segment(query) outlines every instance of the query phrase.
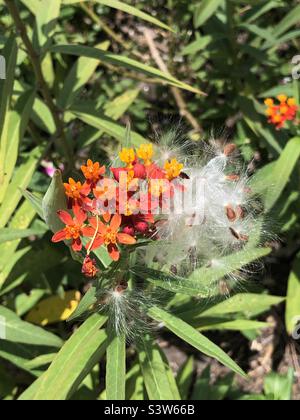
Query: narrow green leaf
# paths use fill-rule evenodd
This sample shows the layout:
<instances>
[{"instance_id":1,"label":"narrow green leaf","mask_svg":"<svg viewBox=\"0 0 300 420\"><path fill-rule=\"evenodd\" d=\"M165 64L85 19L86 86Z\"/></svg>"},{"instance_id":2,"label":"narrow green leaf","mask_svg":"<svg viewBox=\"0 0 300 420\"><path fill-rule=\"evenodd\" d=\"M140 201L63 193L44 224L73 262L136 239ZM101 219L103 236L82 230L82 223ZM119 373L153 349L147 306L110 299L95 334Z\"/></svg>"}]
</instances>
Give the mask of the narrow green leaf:
<instances>
[{"instance_id":1,"label":"narrow green leaf","mask_svg":"<svg viewBox=\"0 0 300 420\"><path fill-rule=\"evenodd\" d=\"M219 347L212 342L207 338L201 334L195 329L185 322L175 316L168 313L157 307L154 307L149 310L149 315L157 321L164 323L167 328L180 338L194 347L203 353L209 356L214 358L223 364L242 376L245 376L245 374L239 366Z\"/></svg>"},{"instance_id":2,"label":"narrow green leaf","mask_svg":"<svg viewBox=\"0 0 300 420\"><path fill-rule=\"evenodd\" d=\"M268 310L271 306L276 305L284 301L284 298L282 297L260 294L248 293L239 293L224 301L202 312L200 316L212 316L229 314L238 313L244 313L247 317L251 317L262 313Z\"/></svg>"},{"instance_id":3,"label":"narrow green leaf","mask_svg":"<svg viewBox=\"0 0 300 420\"><path fill-rule=\"evenodd\" d=\"M289 277L288 284L285 319L287 331L291 334L294 332L295 328L300 322L300 257L298 256L295 261L293 267L292 271Z\"/></svg>"},{"instance_id":4,"label":"narrow green leaf","mask_svg":"<svg viewBox=\"0 0 300 420\"><path fill-rule=\"evenodd\" d=\"M197 4L194 14L194 24L195 28L199 28L201 26L216 12L219 7L223 2L223 0L202 0L201 2Z\"/></svg>"},{"instance_id":5,"label":"narrow green leaf","mask_svg":"<svg viewBox=\"0 0 300 420\"><path fill-rule=\"evenodd\" d=\"M295 26L298 22L299 24L300 16L300 5L298 5L291 9L289 13L285 16L275 28L273 32L273 37L277 38L293 26Z\"/></svg>"},{"instance_id":6,"label":"narrow green leaf","mask_svg":"<svg viewBox=\"0 0 300 420\"><path fill-rule=\"evenodd\" d=\"M77 389L80 384L104 354L106 346L106 335L105 331L100 329L106 321L105 317L95 314L88 319L71 337L60 350L48 370L21 395L20 400L65 400L70 398Z\"/></svg>"},{"instance_id":7,"label":"narrow green leaf","mask_svg":"<svg viewBox=\"0 0 300 420\"><path fill-rule=\"evenodd\" d=\"M51 0L50 2L47 0L42 0L37 4L36 21L36 30L33 37L34 41L34 46L42 51L50 44L52 36L54 32L56 27L56 23L60 13L61 0Z\"/></svg>"},{"instance_id":8,"label":"narrow green leaf","mask_svg":"<svg viewBox=\"0 0 300 420\"><path fill-rule=\"evenodd\" d=\"M189 392L193 381L194 369L194 357L192 356L191 355L181 367L177 375L176 379L182 400L187 400L189 396Z\"/></svg>"},{"instance_id":9,"label":"narrow green leaf","mask_svg":"<svg viewBox=\"0 0 300 420\"><path fill-rule=\"evenodd\" d=\"M266 396L267 400L282 401L287 401L292 399L292 391L294 380L294 371L290 368L287 374L283 375L273 372L266 376L264 385L264 389Z\"/></svg>"},{"instance_id":10,"label":"narrow green leaf","mask_svg":"<svg viewBox=\"0 0 300 420\"><path fill-rule=\"evenodd\" d=\"M66 109L73 104L75 100L81 91L83 86L87 83L92 76L96 70L100 63L99 60L84 57L80 57L70 70L64 82L64 84L58 98L58 104L62 109ZM99 48L101 50L107 50L110 44L106 41L95 46L95 48Z\"/></svg>"},{"instance_id":11,"label":"narrow green leaf","mask_svg":"<svg viewBox=\"0 0 300 420\"><path fill-rule=\"evenodd\" d=\"M119 10L137 17L143 20L153 24L166 30L173 31L169 26L159 20L148 14L122 1L116 0L93 0L97 3ZM79 3L82 0L63 0L63 4L67 5ZM82 1L88 1L84 0Z\"/></svg>"},{"instance_id":12,"label":"narrow green leaf","mask_svg":"<svg viewBox=\"0 0 300 420\"><path fill-rule=\"evenodd\" d=\"M67 321L71 322L76 319L82 317L97 301L96 293L97 291L96 287L91 287L83 297L80 302L78 306L71 316L69 317Z\"/></svg>"},{"instance_id":13,"label":"narrow green leaf","mask_svg":"<svg viewBox=\"0 0 300 420\"><path fill-rule=\"evenodd\" d=\"M62 344L62 340L58 337L51 333L39 327L33 325L29 323L23 321L12 311L8 309L3 306L0 306L0 328L5 334L5 340L16 343L45 346L51 347L60 348Z\"/></svg>"},{"instance_id":14,"label":"narrow green leaf","mask_svg":"<svg viewBox=\"0 0 300 420\"><path fill-rule=\"evenodd\" d=\"M113 335L110 340L107 349L106 377L106 395L108 400L125 400L125 386L126 364L126 341L124 335Z\"/></svg>"},{"instance_id":15,"label":"narrow green leaf","mask_svg":"<svg viewBox=\"0 0 300 420\"><path fill-rule=\"evenodd\" d=\"M70 111L78 118L82 121L91 126L105 132L109 135L115 138L122 143L126 137L126 128L108 117L104 115L100 115L97 113L92 113L92 111L87 112L86 107L76 107ZM132 144L138 147L140 144L150 142L144 138L136 132L131 132Z\"/></svg>"},{"instance_id":16,"label":"narrow green leaf","mask_svg":"<svg viewBox=\"0 0 300 420\"><path fill-rule=\"evenodd\" d=\"M0 79L0 186L4 183L5 163L7 152L7 147L9 138L8 136L7 129L8 123L6 117L9 109L11 97L13 89L18 50L16 41L14 36L11 36L8 40L2 53L5 60L6 70L6 77L4 80Z\"/></svg>"},{"instance_id":17,"label":"narrow green leaf","mask_svg":"<svg viewBox=\"0 0 300 420\"><path fill-rule=\"evenodd\" d=\"M22 193L22 194L24 197L40 217L43 221L44 220L44 216L42 206L42 197L38 196L39 195L34 194L27 190L23 190Z\"/></svg>"},{"instance_id":18,"label":"narrow green leaf","mask_svg":"<svg viewBox=\"0 0 300 420\"><path fill-rule=\"evenodd\" d=\"M144 382L141 370L138 362L137 360L129 371L126 376L126 400L144 400Z\"/></svg>"},{"instance_id":19,"label":"narrow green leaf","mask_svg":"<svg viewBox=\"0 0 300 420\"><path fill-rule=\"evenodd\" d=\"M197 284L198 283L209 287L211 283L216 281L229 274L237 270L241 269L248 264L254 261L267 256L271 252L271 248L258 248L256 249L247 249L237 252L234 254L215 260L213 266L208 268L204 267L194 271L194 273L189 277L188 282Z\"/></svg>"},{"instance_id":20,"label":"narrow green leaf","mask_svg":"<svg viewBox=\"0 0 300 420\"><path fill-rule=\"evenodd\" d=\"M148 396L150 400L174 400L172 389L171 389L168 376L166 372L165 364L161 356L160 350L151 337L145 337L142 343L139 344L139 358L141 367Z\"/></svg>"},{"instance_id":21,"label":"narrow green leaf","mask_svg":"<svg viewBox=\"0 0 300 420\"><path fill-rule=\"evenodd\" d=\"M139 62L135 60L129 58L123 55L118 55L110 52L102 51L98 49L90 47L79 45L58 45L51 48L52 51L59 53L92 58L118 66L126 68L130 70L137 71L151 77L156 77L163 82L176 87L196 93L201 94L203 93L197 89L192 87L185 83L181 82L168 73L165 73L155 68Z\"/></svg>"},{"instance_id":22,"label":"narrow green leaf","mask_svg":"<svg viewBox=\"0 0 300 420\"><path fill-rule=\"evenodd\" d=\"M27 238L30 236L38 235L36 236L42 235L48 230L46 229L42 229L42 227L38 227L36 228L27 229L23 230L19 229L4 228L0 229L0 244L10 241L11 241L19 239Z\"/></svg>"},{"instance_id":23,"label":"narrow green leaf","mask_svg":"<svg viewBox=\"0 0 300 420\"><path fill-rule=\"evenodd\" d=\"M7 151L4 166L4 175L1 183L0 184L0 204L2 203L14 170L17 160L19 149L19 145L22 140L27 127L28 121L31 113L36 91L29 90L20 96L13 111L9 112L7 115L8 120L7 125L7 134L8 138L6 148L7 146Z\"/></svg>"},{"instance_id":24,"label":"narrow green leaf","mask_svg":"<svg viewBox=\"0 0 300 420\"><path fill-rule=\"evenodd\" d=\"M276 203L290 179L290 177L300 156L300 137L295 137L289 141L276 163L272 172L266 180L266 184L270 186L266 197L265 204L267 210L271 210Z\"/></svg>"},{"instance_id":25,"label":"narrow green leaf","mask_svg":"<svg viewBox=\"0 0 300 420\"><path fill-rule=\"evenodd\" d=\"M32 222L34 218L36 213L29 202L24 201L18 208L7 226L12 229L27 229ZM15 252L16 251L21 240L19 239L4 244L0 244L0 251L1 259L7 266L7 262L11 260L14 256ZM0 289L3 280L2 275L3 267L0 261Z\"/></svg>"},{"instance_id":26,"label":"narrow green leaf","mask_svg":"<svg viewBox=\"0 0 300 420\"><path fill-rule=\"evenodd\" d=\"M117 120L121 118L138 96L140 92L140 89L130 89L115 98L111 101L107 102L104 106L104 115L109 118L113 120ZM78 139L78 148L82 148L87 146L91 144L96 141L100 140L101 136L105 133L105 131L91 126L87 126L82 132Z\"/></svg>"},{"instance_id":27,"label":"narrow green leaf","mask_svg":"<svg viewBox=\"0 0 300 420\"><path fill-rule=\"evenodd\" d=\"M26 365L30 370L40 368L51 364L56 355L56 353L49 353L51 354L47 354L34 358L34 359L27 362Z\"/></svg>"},{"instance_id":28,"label":"narrow green leaf","mask_svg":"<svg viewBox=\"0 0 300 420\"><path fill-rule=\"evenodd\" d=\"M18 204L22 197L21 189L26 189L28 185L31 180L38 163L42 156L45 150L45 146L39 146L32 150L30 154L23 164L22 163L15 172L11 182L7 190L3 203L0 208L0 228L5 226L8 221L15 210Z\"/></svg>"}]
</instances>

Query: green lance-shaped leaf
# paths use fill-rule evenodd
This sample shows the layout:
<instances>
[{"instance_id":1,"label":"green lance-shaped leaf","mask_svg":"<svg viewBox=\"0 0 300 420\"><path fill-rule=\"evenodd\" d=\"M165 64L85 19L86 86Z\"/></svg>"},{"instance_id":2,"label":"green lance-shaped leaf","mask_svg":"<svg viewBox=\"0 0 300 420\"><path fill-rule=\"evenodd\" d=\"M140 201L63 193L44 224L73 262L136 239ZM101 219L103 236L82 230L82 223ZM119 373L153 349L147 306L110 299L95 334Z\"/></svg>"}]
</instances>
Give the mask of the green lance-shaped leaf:
<instances>
[{"instance_id":1,"label":"green lance-shaped leaf","mask_svg":"<svg viewBox=\"0 0 300 420\"><path fill-rule=\"evenodd\" d=\"M207 338L191 326L177 317L173 315L168 313L161 309L157 307L150 308L149 314L154 320L164 323L166 327L176 335L203 353L209 356L214 358L240 375L245 376L245 374L241 368L219 347L212 342Z\"/></svg>"},{"instance_id":2,"label":"green lance-shaped leaf","mask_svg":"<svg viewBox=\"0 0 300 420\"><path fill-rule=\"evenodd\" d=\"M193 381L194 369L194 357L190 356L182 366L179 371L176 378L177 383L180 393L181 397L184 401L188 399L190 389Z\"/></svg>"},{"instance_id":3,"label":"green lance-shaped leaf","mask_svg":"<svg viewBox=\"0 0 300 420\"><path fill-rule=\"evenodd\" d=\"M286 306L286 311L285 315L286 325L287 331L291 334L293 333L296 327L300 321L300 254L296 259L294 263L292 271L289 278L288 284L288 288Z\"/></svg>"},{"instance_id":4,"label":"green lance-shaped leaf","mask_svg":"<svg viewBox=\"0 0 300 420\"><path fill-rule=\"evenodd\" d=\"M69 317L67 321L70 322L81 317L85 315L93 305L97 302L97 298L96 295L97 291L96 287L91 287L84 296L81 300L78 306L71 316Z\"/></svg>"},{"instance_id":5,"label":"green lance-shaped leaf","mask_svg":"<svg viewBox=\"0 0 300 420\"><path fill-rule=\"evenodd\" d=\"M34 235L42 235L47 231L41 225L40 227L33 228L35 227L28 229L18 229L4 228L0 229L0 244L11 241L19 239L27 238Z\"/></svg>"},{"instance_id":6,"label":"green lance-shaped leaf","mask_svg":"<svg viewBox=\"0 0 300 420\"><path fill-rule=\"evenodd\" d=\"M292 399L292 395L294 379L294 371L290 368L287 374L281 375L275 372L271 372L265 379L264 386L264 390L267 400L282 401L287 401Z\"/></svg>"},{"instance_id":7,"label":"green lance-shaped leaf","mask_svg":"<svg viewBox=\"0 0 300 420\"><path fill-rule=\"evenodd\" d=\"M85 123L97 129L105 132L119 141L123 143L127 136L127 132L126 128L112 119L104 115L95 112L84 106L78 106L70 111L75 115L75 116ZM134 146L139 147L141 144L149 142L149 141L136 132L131 131L131 141Z\"/></svg>"},{"instance_id":8,"label":"green lance-shaped leaf","mask_svg":"<svg viewBox=\"0 0 300 420\"><path fill-rule=\"evenodd\" d=\"M126 371L126 341L124 335L117 335L112 333L109 342L107 349L106 377L106 396L108 400L125 400L125 393Z\"/></svg>"},{"instance_id":9,"label":"green lance-shaped leaf","mask_svg":"<svg viewBox=\"0 0 300 420\"><path fill-rule=\"evenodd\" d=\"M65 193L65 189L63 184L61 172L57 170L54 175L52 181L48 190L44 198L42 203L42 207L44 219L46 223L50 229L54 233L58 231L64 226L58 217L57 212L59 210L67 210L67 202Z\"/></svg>"},{"instance_id":10,"label":"green lance-shaped leaf","mask_svg":"<svg viewBox=\"0 0 300 420\"><path fill-rule=\"evenodd\" d=\"M0 208L0 228L4 227L9 220L11 216L14 212L20 201L22 197L22 190L26 189L31 180L35 170L41 158L45 151L46 147L45 145L41 145L32 150L30 154L27 158L15 171L12 180L7 189L4 200Z\"/></svg>"},{"instance_id":11,"label":"green lance-shaped leaf","mask_svg":"<svg viewBox=\"0 0 300 420\"><path fill-rule=\"evenodd\" d=\"M176 398L173 393L172 387L171 387L166 367L159 348L152 337L146 336L139 344L138 349L140 364L148 396L150 400L175 400Z\"/></svg>"},{"instance_id":12,"label":"green lance-shaped leaf","mask_svg":"<svg viewBox=\"0 0 300 420\"><path fill-rule=\"evenodd\" d=\"M194 24L196 28L197 28L204 24L216 11L223 1L224 0L203 0L198 4L197 4L194 15Z\"/></svg>"},{"instance_id":13,"label":"green lance-shaped leaf","mask_svg":"<svg viewBox=\"0 0 300 420\"><path fill-rule=\"evenodd\" d=\"M40 218L44 220L44 216L42 206L42 197L32 193L31 192L27 190L23 190L22 193L24 197L40 217Z\"/></svg>"},{"instance_id":14,"label":"green lance-shaped leaf","mask_svg":"<svg viewBox=\"0 0 300 420\"><path fill-rule=\"evenodd\" d=\"M4 57L5 71L5 79L0 79L0 187L4 180L5 167L5 163L7 152L7 147L9 138L7 133L8 125L7 116L14 84L15 69L17 60L17 52L18 54L17 44L14 36L12 35L8 40L2 53L2 57Z\"/></svg>"},{"instance_id":15,"label":"green lance-shaped leaf","mask_svg":"<svg viewBox=\"0 0 300 420\"><path fill-rule=\"evenodd\" d=\"M2 203L14 171L18 156L20 142L22 141L28 123L35 97L35 91L29 90L20 96L14 109L14 110L7 113L7 129L6 136L7 134L6 148L7 150L4 165L4 175L1 183L0 184L0 204Z\"/></svg>"},{"instance_id":16,"label":"green lance-shaped leaf","mask_svg":"<svg viewBox=\"0 0 300 420\"><path fill-rule=\"evenodd\" d=\"M278 160L274 166L273 170L270 174L266 179L266 184L270 186L266 197L265 204L267 210L271 210L274 206L280 197L284 189L288 183L295 166L299 159L300 155L300 137L295 137L289 141Z\"/></svg>"},{"instance_id":17,"label":"green lance-shaped leaf","mask_svg":"<svg viewBox=\"0 0 300 420\"><path fill-rule=\"evenodd\" d=\"M274 39L275 38L277 38L284 33L293 26L294 26L299 23L300 17L300 5L298 5L291 9L289 13L278 23L273 32Z\"/></svg>"},{"instance_id":18,"label":"green lance-shaped leaf","mask_svg":"<svg viewBox=\"0 0 300 420\"><path fill-rule=\"evenodd\" d=\"M63 342L60 338L53 334L39 327L33 325L29 323L23 321L12 311L8 309L3 306L0 306L0 330L4 332L5 336L4 337L6 341L17 343L33 345L47 346L56 348L60 348Z\"/></svg>"},{"instance_id":19,"label":"green lance-shaped leaf","mask_svg":"<svg viewBox=\"0 0 300 420\"><path fill-rule=\"evenodd\" d=\"M115 97L112 101L108 101L103 108L103 112L105 116L113 120L118 120L129 108L139 95L140 89L130 89ZM104 130L92 127L93 126L87 126L81 133L77 140L78 147L79 149L87 146L94 142L99 140L104 133Z\"/></svg>"},{"instance_id":20,"label":"green lance-shaped leaf","mask_svg":"<svg viewBox=\"0 0 300 420\"><path fill-rule=\"evenodd\" d=\"M116 0L94 0L95 3L107 6L124 12L130 14L150 23L167 30L172 31L172 29L167 25L156 18L122 1ZM65 5L75 4L87 1L88 0L62 0L62 3Z\"/></svg>"},{"instance_id":21,"label":"green lance-shaped leaf","mask_svg":"<svg viewBox=\"0 0 300 420\"><path fill-rule=\"evenodd\" d=\"M56 26L57 20L60 14L61 0L51 0L49 3L49 0L41 0L37 4L36 20L36 24L35 31L33 36L34 46L37 50L45 52L44 51L51 42L51 39L54 33Z\"/></svg>"},{"instance_id":22,"label":"green lance-shaped leaf","mask_svg":"<svg viewBox=\"0 0 300 420\"><path fill-rule=\"evenodd\" d=\"M243 314L245 317L250 318L260 315L270 309L272 305L277 305L284 301L284 297L273 296L269 295L250 293L239 293L222 302L215 304L210 307L198 305L188 311L182 312L177 312L178 316L188 322L192 321L193 323L202 322L203 319L211 318L223 318L231 314Z\"/></svg>"},{"instance_id":23,"label":"green lance-shaped leaf","mask_svg":"<svg viewBox=\"0 0 300 420\"><path fill-rule=\"evenodd\" d=\"M89 80L92 76L96 70L100 63L99 60L91 59L93 58L80 57L71 69L64 82L64 84L58 98L58 105L63 109L67 109L71 105L72 105L84 86ZM99 48L101 50L107 50L110 44L106 41L95 46L95 48Z\"/></svg>"},{"instance_id":24,"label":"green lance-shaped leaf","mask_svg":"<svg viewBox=\"0 0 300 420\"><path fill-rule=\"evenodd\" d=\"M164 72L153 67L127 57L123 55L116 54L95 48L79 45L59 45L51 47L51 51L63 54L93 58L120 67L139 72L148 76L157 78L161 82L198 94L204 94L199 90L185 83L180 81L168 73Z\"/></svg>"},{"instance_id":25,"label":"green lance-shaped leaf","mask_svg":"<svg viewBox=\"0 0 300 420\"><path fill-rule=\"evenodd\" d=\"M106 317L94 314L78 329L64 345L54 359L48 370L36 381L20 396L19 400L65 400L70 398L84 379L91 371L97 362L99 362L105 351L107 343L107 337L105 331L100 329L106 321Z\"/></svg>"}]
</instances>

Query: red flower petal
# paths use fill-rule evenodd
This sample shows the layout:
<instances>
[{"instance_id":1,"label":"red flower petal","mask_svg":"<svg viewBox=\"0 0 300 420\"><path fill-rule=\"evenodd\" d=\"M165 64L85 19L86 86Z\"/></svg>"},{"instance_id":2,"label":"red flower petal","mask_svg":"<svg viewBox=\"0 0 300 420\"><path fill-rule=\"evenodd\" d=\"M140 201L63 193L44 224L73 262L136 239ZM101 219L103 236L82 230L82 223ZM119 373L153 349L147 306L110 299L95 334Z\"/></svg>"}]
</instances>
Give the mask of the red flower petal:
<instances>
[{"instance_id":1,"label":"red flower petal","mask_svg":"<svg viewBox=\"0 0 300 420\"><path fill-rule=\"evenodd\" d=\"M119 233L117 236L119 243L128 245L132 245L136 243L136 239L133 237L125 233Z\"/></svg>"},{"instance_id":2,"label":"red flower petal","mask_svg":"<svg viewBox=\"0 0 300 420\"><path fill-rule=\"evenodd\" d=\"M91 248L91 250L94 250L102 246L104 242L103 238L99 237L97 237L93 243L93 244ZM91 241L86 245L86 249L90 249L89 248L91 244Z\"/></svg>"},{"instance_id":3,"label":"red flower petal","mask_svg":"<svg viewBox=\"0 0 300 420\"><path fill-rule=\"evenodd\" d=\"M107 227L99 220L97 224L97 218L90 218L89 221L90 225L96 230L98 226L98 232L101 234L105 234L107 230Z\"/></svg>"},{"instance_id":4,"label":"red flower petal","mask_svg":"<svg viewBox=\"0 0 300 420\"><path fill-rule=\"evenodd\" d=\"M115 214L112 219L111 221L110 228L114 231L118 231L119 227L120 228L122 220L121 216L119 214Z\"/></svg>"},{"instance_id":5,"label":"red flower petal","mask_svg":"<svg viewBox=\"0 0 300 420\"><path fill-rule=\"evenodd\" d=\"M64 241L66 238L66 232L64 229L59 231L52 237L52 242L56 243L62 241Z\"/></svg>"},{"instance_id":6,"label":"red flower petal","mask_svg":"<svg viewBox=\"0 0 300 420\"><path fill-rule=\"evenodd\" d=\"M58 216L62 222L66 225L72 225L74 223L73 220L72 216L67 212L63 210L60 210L57 212Z\"/></svg>"},{"instance_id":7,"label":"red flower petal","mask_svg":"<svg viewBox=\"0 0 300 420\"><path fill-rule=\"evenodd\" d=\"M93 237L95 234L95 229L92 227L84 227L83 229L82 227L82 232L83 236L88 237Z\"/></svg>"},{"instance_id":8,"label":"red flower petal","mask_svg":"<svg viewBox=\"0 0 300 420\"><path fill-rule=\"evenodd\" d=\"M76 219L79 224L82 225L85 221L87 218L87 216L85 212L77 205L76 204L73 208L73 211Z\"/></svg>"},{"instance_id":9,"label":"red flower petal","mask_svg":"<svg viewBox=\"0 0 300 420\"><path fill-rule=\"evenodd\" d=\"M81 251L82 247L82 243L80 238L79 238L75 240L74 239L72 245L72 249L76 252Z\"/></svg>"},{"instance_id":10,"label":"red flower petal","mask_svg":"<svg viewBox=\"0 0 300 420\"><path fill-rule=\"evenodd\" d=\"M110 244L110 246L109 244L107 248L109 253L109 254L113 261L118 261L120 257L120 253L116 245L112 244Z\"/></svg>"}]
</instances>

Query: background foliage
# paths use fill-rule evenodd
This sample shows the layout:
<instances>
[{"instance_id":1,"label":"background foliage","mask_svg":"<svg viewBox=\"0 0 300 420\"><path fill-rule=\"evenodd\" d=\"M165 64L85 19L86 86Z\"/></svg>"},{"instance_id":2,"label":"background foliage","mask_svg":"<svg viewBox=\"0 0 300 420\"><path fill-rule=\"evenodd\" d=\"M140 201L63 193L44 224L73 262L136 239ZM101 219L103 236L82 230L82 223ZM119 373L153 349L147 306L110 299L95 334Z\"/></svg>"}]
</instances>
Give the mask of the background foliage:
<instances>
[{"instance_id":1,"label":"background foliage","mask_svg":"<svg viewBox=\"0 0 300 420\"><path fill-rule=\"evenodd\" d=\"M300 6L299 1L177 0L128 1L24 0L1 0L0 4L1 54L6 58L6 80L0 80L0 328L6 319L6 340L0 340L0 398L5 399L235 399L291 399L300 397L298 344L291 336L295 328L295 317L300 316L299 167L300 146L299 129L292 125L278 132L266 123L264 98L282 93L295 97L299 104L299 82L292 79L292 58L299 54ZM166 326L153 337L147 334L138 345L126 346L124 337L107 336L105 316L93 314L84 321L65 322L77 306L77 314L90 307L89 292L78 307L78 303L88 288L65 247L50 245L51 234L44 221L45 211L41 206L41 198L47 191L51 180L44 167L64 165L64 176L71 175L87 156L105 162L115 154L125 137L125 125L130 119L132 126L132 142L137 145L154 136L160 130L176 125L197 143L212 136L231 138L240 147L250 173L255 173L251 186L256 193L266 192L265 204L271 229L280 239L272 240L265 249L253 250L252 258L244 261L241 255L232 263L236 269L264 255L267 268L237 290L220 290L215 299L199 299L197 291L183 290L168 301L166 310L153 307L148 316ZM249 372L250 380L242 380L202 354L212 357L238 373ZM227 273L211 273L218 280ZM157 280L156 276L148 272L149 279ZM52 203L50 194L46 211Z\"/></svg>"}]
</instances>

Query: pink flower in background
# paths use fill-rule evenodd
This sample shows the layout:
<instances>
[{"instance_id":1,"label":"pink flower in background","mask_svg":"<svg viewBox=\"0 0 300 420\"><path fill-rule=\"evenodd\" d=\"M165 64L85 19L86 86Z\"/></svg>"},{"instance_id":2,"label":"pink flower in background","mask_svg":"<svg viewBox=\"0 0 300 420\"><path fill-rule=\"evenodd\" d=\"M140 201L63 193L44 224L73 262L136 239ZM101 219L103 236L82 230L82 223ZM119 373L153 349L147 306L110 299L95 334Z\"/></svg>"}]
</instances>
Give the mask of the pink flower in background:
<instances>
[{"instance_id":1,"label":"pink flower in background","mask_svg":"<svg viewBox=\"0 0 300 420\"><path fill-rule=\"evenodd\" d=\"M42 172L46 174L48 176L52 178L53 178L54 174L57 169L59 169L62 171L64 170L64 165L62 164L59 165L59 168L56 168L53 162L51 161L43 160L41 163L42 168Z\"/></svg>"}]
</instances>

